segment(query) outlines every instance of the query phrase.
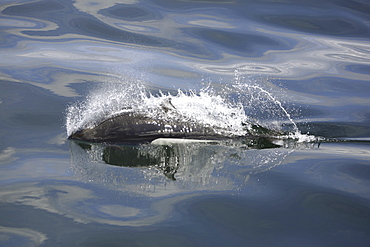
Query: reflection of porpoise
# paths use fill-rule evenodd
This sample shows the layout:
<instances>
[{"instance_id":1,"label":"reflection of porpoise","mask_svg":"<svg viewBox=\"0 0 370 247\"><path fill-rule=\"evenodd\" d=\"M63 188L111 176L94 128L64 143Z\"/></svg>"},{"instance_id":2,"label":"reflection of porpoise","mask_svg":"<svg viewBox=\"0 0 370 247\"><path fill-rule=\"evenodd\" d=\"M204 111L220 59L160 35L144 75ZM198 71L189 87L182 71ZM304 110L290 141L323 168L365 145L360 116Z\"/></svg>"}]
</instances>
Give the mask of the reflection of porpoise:
<instances>
[{"instance_id":1,"label":"reflection of porpoise","mask_svg":"<svg viewBox=\"0 0 370 247\"><path fill-rule=\"evenodd\" d=\"M154 119L143 114L132 111L128 111L120 114L120 115L109 118L93 128L88 128L77 131L69 136L70 139L92 142L123 143L131 143L150 142L159 138L182 138L187 139L210 140L237 139L259 139L276 134L276 131L271 131L258 125L252 125L251 130L247 131L245 136L235 136L231 137L226 135L221 134L211 127L202 125L198 123L178 121L172 120L167 122L164 118ZM174 111L177 109L172 105L170 100L162 102L161 107L164 112Z\"/></svg>"}]
</instances>

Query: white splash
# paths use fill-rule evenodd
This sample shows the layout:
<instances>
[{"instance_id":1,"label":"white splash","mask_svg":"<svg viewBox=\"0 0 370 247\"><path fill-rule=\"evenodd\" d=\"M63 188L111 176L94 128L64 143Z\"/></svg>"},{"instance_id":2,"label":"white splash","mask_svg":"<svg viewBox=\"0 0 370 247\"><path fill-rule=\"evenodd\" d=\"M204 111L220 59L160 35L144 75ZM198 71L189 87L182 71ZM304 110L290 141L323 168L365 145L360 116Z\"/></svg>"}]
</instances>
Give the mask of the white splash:
<instances>
[{"instance_id":1,"label":"white splash","mask_svg":"<svg viewBox=\"0 0 370 247\"><path fill-rule=\"evenodd\" d=\"M86 99L69 106L66 115L66 126L68 136L81 129L94 127L103 121L124 112L133 112L145 115L155 120L165 120L170 123L178 122L190 125L195 124L211 128L217 133L228 136L242 136L247 134L253 124L258 124L270 129L281 130L282 123L289 123L293 128L284 138L304 142L313 140L311 136L301 134L291 116L280 101L270 92L255 84L242 83L236 74L237 82L231 85L226 85L218 92L209 86L197 92L193 91L186 92L179 90L175 93L164 93L160 92L155 95L149 92L141 81L136 80L126 81L119 83L105 83L98 89L92 91Z\"/></svg>"},{"instance_id":2,"label":"white splash","mask_svg":"<svg viewBox=\"0 0 370 247\"><path fill-rule=\"evenodd\" d=\"M244 135L246 126L242 124L248 123L248 119L241 104L236 104L228 101L220 96L213 93L212 91L204 90L198 93L191 91L186 93L180 90L176 94L164 93L160 92L157 96L148 92L144 87L120 84L111 84L105 85L100 89L93 92L83 101L69 106L66 119L67 134L69 135L80 129L93 127L105 120L126 111L130 111L143 114L154 119L165 119L169 121L174 120L186 123L195 123L206 127L210 127L221 134L232 135ZM167 112L163 110L163 104L167 102L172 105L174 110L171 109Z\"/></svg>"}]
</instances>

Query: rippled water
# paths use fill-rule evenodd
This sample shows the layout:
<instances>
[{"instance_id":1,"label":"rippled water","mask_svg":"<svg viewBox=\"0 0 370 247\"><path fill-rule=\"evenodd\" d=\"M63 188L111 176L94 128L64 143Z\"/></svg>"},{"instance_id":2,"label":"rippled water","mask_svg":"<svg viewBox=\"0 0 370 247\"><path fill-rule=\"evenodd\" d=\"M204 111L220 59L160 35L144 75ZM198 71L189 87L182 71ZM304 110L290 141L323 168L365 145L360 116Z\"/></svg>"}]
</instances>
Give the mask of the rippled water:
<instances>
[{"instance_id":1,"label":"rippled water","mask_svg":"<svg viewBox=\"0 0 370 247\"><path fill-rule=\"evenodd\" d=\"M68 0L21 1L3 0L0 4L0 238L0 246L368 246L370 242L370 145L370 64L369 22L370 4L366 1L242 1L232 0L176 1L108 0L104 1ZM234 144L216 145L212 143L161 143L133 146L103 145L67 141L66 120L68 107L97 95L97 90L118 90L122 85L140 85L154 94L161 92L176 95L177 90L198 92L210 85L216 94L232 102L241 102L246 115L261 124L287 124L290 117L302 132L317 136L350 140L346 142L332 142L319 145L290 145L278 148L258 149ZM271 96L250 93L250 87L259 88ZM96 103L109 94L101 93ZM114 93L116 99L122 95L119 91ZM239 101L246 96L249 101ZM109 103L108 108L118 104Z\"/></svg>"}]
</instances>

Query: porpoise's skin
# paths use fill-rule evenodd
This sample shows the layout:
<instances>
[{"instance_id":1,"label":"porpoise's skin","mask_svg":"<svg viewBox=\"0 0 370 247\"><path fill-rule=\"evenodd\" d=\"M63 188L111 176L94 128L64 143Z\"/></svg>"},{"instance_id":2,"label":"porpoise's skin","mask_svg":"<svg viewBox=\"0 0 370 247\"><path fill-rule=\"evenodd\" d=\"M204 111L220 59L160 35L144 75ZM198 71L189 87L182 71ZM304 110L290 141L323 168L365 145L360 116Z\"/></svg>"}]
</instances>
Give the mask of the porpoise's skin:
<instances>
[{"instance_id":1,"label":"porpoise's skin","mask_svg":"<svg viewBox=\"0 0 370 247\"><path fill-rule=\"evenodd\" d=\"M205 127L195 123L184 123L171 121L171 124L163 120L155 120L147 116L130 112L107 119L95 127L79 130L68 137L71 139L92 142L122 143L137 142L150 142L159 138L176 138L199 139L225 139L228 137L216 133L215 130L209 127Z\"/></svg>"},{"instance_id":2,"label":"porpoise's skin","mask_svg":"<svg viewBox=\"0 0 370 247\"><path fill-rule=\"evenodd\" d=\"M206 127L196 124L173 123L170 125L165 120L155 120L143 115L132 113L125 113L104 121L95 127L88 129L83 129L76 132L69 136L69 139L86 142L95 143L120 144L135 144L133 145L148 143L168 145L168 142L173 143L189 143L188 141L194 142L211 143L215 143L226 140L237 141L252 148L262 149L263 148L275 148L281 146L273 143L279 133L275 131L267 129L258 125L252 125L245 135L241 136L229 136L216 133L214 129L210 127Z\"/></svg>"},{"instance_id":3,"label":"porpoise's skin","mask_svg":"<svg viewBox=\"0 0 370 247\"><path fill-rule=\"evenodd\" d=\"M271 137L280 133L265 128L257 124L251 125L246 124L246 134L242 136L230 136L226 135L214 128L197 123L192 122L176 121L174 117L169 120L165 118L161 118L155 119L143 114L132 111L126 111L118 115L110 118L92 128L81 129L71 134L68 139L88 142L99 143L148 143L160 138L173 138L204 140L215 140L236 139L247 140L264 139L263 142L268 142ZM170 112L176 117L177 111L170 99L166 99L160 104L160 108L165 114Z\"/></svg>"}]
</instances>

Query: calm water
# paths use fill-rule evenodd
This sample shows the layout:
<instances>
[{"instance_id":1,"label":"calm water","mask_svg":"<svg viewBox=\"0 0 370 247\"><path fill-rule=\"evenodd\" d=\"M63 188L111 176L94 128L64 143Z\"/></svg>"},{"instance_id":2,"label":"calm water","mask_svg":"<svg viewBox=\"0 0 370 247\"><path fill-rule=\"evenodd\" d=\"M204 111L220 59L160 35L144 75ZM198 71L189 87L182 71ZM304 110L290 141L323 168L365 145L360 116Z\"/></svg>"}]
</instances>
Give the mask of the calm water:
<instances>
[{"instance_id":1,"label":"calm water","mask_svg":"<svg viewBox=\"0 0 370 247\"><path fill-rule=\"evenodd\" d=\"M104 1L72 0L57 0L31 1L1 0L0 8L0 246L370 246L370 236L370 3L366 1L333 0L313 1L246 1L228 0L180 1L108 0ZM142 85L153 91L199 90L210 83L216 92L225 91L225 85L254 85L270 93L270 99L256 97L253 104L244 106L248 115L260 122L281 123L290 118L275 103L280 102L303 133L330 138L347 138L358 142L341 142L283 148L253 149L233 145L189 144L125 146L90 145L66 140L66 108L77 101L81 101L98 87L103 88L107 85ZM235 99L250 92L228 92Z\"/></svg>"}]
</instances>

